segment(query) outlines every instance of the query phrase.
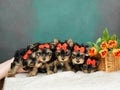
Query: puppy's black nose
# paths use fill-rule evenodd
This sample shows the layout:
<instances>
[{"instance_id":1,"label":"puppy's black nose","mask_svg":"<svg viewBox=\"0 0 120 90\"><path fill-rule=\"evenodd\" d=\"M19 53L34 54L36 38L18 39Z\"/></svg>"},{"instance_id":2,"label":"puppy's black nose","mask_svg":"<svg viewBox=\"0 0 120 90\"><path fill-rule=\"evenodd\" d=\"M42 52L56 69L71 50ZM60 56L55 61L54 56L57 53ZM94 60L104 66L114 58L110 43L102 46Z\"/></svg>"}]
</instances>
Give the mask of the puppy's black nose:
<instances>
[{"instance_id":1,"label":"puppy's black nose","mask_svg":"<svg viewBox=\"0 0 120 90\"><path fill-rule=\"evenodd\" d=\"M47 59L43 58L44 61Z\"/></svg>"},{"instance_id":2,"label":"puppy's black nose","mask_svg":"<svg viewBox=\"0 0 120 90\"><path fill-rule=\"evenodd\" d=\"M62 57L62 60L64 60L64 57Z\"/></svg>"},{"instance_id":3,"label":"puppy's black nose","mask_svg":"<svg viewBox=\"0 0 120 90\"><path fill-rule=\"evenodd\" d=\"M80 61L77 61L78 64Z\"/></svg>"}]
</instances>

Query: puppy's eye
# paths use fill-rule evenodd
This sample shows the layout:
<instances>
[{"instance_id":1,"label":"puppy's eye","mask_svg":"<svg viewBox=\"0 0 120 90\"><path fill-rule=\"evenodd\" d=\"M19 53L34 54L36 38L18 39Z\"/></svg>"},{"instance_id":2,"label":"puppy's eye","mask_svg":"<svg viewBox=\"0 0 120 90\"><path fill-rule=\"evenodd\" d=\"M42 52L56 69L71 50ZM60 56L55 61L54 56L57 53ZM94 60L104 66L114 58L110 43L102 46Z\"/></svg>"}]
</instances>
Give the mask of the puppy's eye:
<instances>
[{"instance_id":1,"label":"puppy's eye","mask_svg":"<svg viewBox=\"0 0 120 90\"><path fill-rule=\"evenodd\" d=\"M66 50L65 55L69 55L70 53L71 52L67 51Z\"/></svg>"},{"instance_id":2,"label":"puppy's eye","mask_svg":"<svg viewBox=\"0 0 120 90\"><path fill-rule=\"evenodd\" d=\"M76 54L72 54L72 57L76 57Z\"/></svg>"},{"instance_id":3,"label":"puppy's eye","mask_svg":"<svg viewBox=\"0 0 120 90\"><path fill-rule=\"evenodd\" d=\"M42 54L40 53L36 53L37 56L40 56Z\"/></svg>"},{"instance_id":4,"label":"puppy's eye","mask_svg":"<svg viewBox=\"0 0 120 90\"><path fill-rule=\"evenodd\" d=\"M82 58L85 58L85 55L83 54L79 56Z\"/></svg>"},{"instance_id":5,"label":"puppy's eye","mask_svg":"<svg viewBox=\"0 0 120 90\"><path fill-rule=\"evenodd\" d=\"M56 55L59 56L60 54L60 52L56 52Z\"/></svg>"},{"instance_id":6,"label":"puppy's eye","mask_svg":"<svg viewBox=\"0 0 120 90\"><path fill-rule=\"evenodd\" d=\"M83 69L87 69L87 65L83 65Z\"/></svg>"},{"instance_id":7,"label":"puppy's eye","mask_svg":"<svg viewBox=\"0 0 120 90\"><path fill-rule=\"evenodd\" d=\"M45 53L50 56L53 54L50 52Z\"/></svg>"}]
</instances>

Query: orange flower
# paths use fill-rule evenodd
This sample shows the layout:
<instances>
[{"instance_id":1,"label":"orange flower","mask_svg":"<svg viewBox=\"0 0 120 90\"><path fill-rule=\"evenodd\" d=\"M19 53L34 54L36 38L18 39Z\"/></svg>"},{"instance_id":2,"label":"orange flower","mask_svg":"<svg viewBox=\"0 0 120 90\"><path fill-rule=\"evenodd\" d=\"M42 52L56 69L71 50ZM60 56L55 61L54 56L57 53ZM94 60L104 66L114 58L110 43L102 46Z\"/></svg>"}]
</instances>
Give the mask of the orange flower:
<instances>
[{"instance_id":1,"label":"orange flower","mask_svg":"<svg viewBox=\"0 0 120 90\"><path fill-rule=\"evenodd\" d=\"M116 40L109 40L108 43L108 47L111 48L115 48L117 45L118 44Z\"/></svg>"},{"instance_id":2,"label":"orange flower","mask_svg":"<svg viewBox=\"0 0 120 90\"><path fill-rule=\"evenodd\" d=\"M102 58L106 58L104 57L108 54L108 50L106 49L105 49L103 50L102 50L99 52Z\"/></svg>"},{"instance_id":3,"label":"orange flower","mask_svg":"<svg viewBox=\"0 0 120 90\"><path fill-rule=\"evenodd\" d=\"M114 56L120 56L120 49L113 49L112 53L113 53Z\"/></svg>"},{"instance_id":4,"label":"orange flower","mask_svg":"<svg viewBox=\"0 0 120 90\"><path fill-rule=\"evenodd\" d=\"M97 54L97 49L94 47L93 47L88 50L88 54L89 56L93 56Z\"/></svg>"},{"instance_id":5,"label":"orange flower","mask_svg":"<svg viewBox=\"0 0 120 90\"><path fill-rule=\"evenodd\" d=\"M100 46L102 50L103 49L107 49L108 47L108 45L106 41L103 41Z\"/></svg>"}]
</instances>

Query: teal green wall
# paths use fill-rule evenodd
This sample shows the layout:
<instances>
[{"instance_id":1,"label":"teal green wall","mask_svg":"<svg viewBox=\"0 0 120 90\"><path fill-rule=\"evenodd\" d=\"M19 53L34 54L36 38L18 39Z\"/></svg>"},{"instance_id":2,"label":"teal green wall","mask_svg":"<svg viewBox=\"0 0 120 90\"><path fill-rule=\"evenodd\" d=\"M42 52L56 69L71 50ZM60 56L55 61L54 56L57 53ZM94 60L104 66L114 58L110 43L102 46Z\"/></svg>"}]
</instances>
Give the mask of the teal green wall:
<instances>
[{"instance_id":1,"label":"teal green wall","mask_svg":"<svg viewBox=\"0 0 120 90\"><path fill-rule=\"evenodd\" d=\"M53 40L55 37L61 40L65 40L71 38L75 41L80 43L94 40L96 36L96 31L100 22L100 17L99 13L100 13L98 6L99 8L99 0L34 0L33 2L34 16L35 14L34 19L36 22L35 29L34 27L34 32L32 32L32 34L33 42L40 41L44 42Z\"/></svg>"},{"instance_id":2,"label":"teal green wall","mask_svg":"<svg viewBox=\"0 0 120 90\"><path fill-rule=\"evenodd\" d=\"M101 23L101 19L102 15L101 11L105 10L103 9L99 9L101 8L103 4L101 0L0 0L0 50L3 52L0 52L0 62L8 59L13 57L15 51L18 49L26 47L29 44L40 41L41 42L47 42L51 41L55 38L59 38L58 39L63 41L68 39L71 38L76 42L80 43L84 43L84 42L96 40L97 36L98 36L97 31L101 32L99 26L102 28L107 26L108 25L103 26ZM109 11L110 10L106 10L103 14L107 11ZM111 27L113 26L110 23ZM106 4L103 5L106 6Z\"/></svg>"},{"instance_id":3,"label":"teal green wall","mask_svg":"<svg viewBox=\"0 0 120 90\"><path fill-rule=\"evenodd\" d=\"M95 41L102 34L104 27L108 27L110 34L116 33L120 38L120 19L120 0L0 0L0 50L3 52L0 52L0 62L8 59L9 58L13 57L15 51L18 49L26 47L29 44L40 41L41 42L47 42L52 41L55 37L63 41L69 38L73 38L74 41L80 43L90 41Z\"/></svg>"}]
</instances>

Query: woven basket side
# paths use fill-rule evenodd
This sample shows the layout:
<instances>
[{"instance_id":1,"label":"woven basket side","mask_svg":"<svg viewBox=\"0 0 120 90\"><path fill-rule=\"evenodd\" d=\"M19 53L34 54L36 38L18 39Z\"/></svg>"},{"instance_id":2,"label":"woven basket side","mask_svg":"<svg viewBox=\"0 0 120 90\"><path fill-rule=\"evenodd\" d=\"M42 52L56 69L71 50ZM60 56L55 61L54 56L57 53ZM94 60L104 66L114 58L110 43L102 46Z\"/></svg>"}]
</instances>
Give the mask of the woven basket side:
<instances>
[{"instance_id":1,"label":"woven basket side","mask_svg":"<svg viewBox=\"0 0 120 90\"><path fill-rule=\"evenodd\" d=\"M105 58L101 58L99 61L98 70L105 71L106 71L105 62Z\"/></svg>"},{"instance_id":2,"label":"woven basket side","mask_svg":"<svg viewBox=\"0 0 120 90\"><path fill-rule=\"evenodd\" d=\"M115 57L115 64L116 70L120 70L120 57Z\"/></svg>"},{"instance_id":3,"label":"woven basket side","mask_svg":"<svg viewBox=\"0 0 120 90\"><path fill-rule=\"evenodd\" d=\"M106 72L116 71L115 62L115 56L114 58L113 54L109 53L105 58L105 60Z\"/></svg>"}]
</instances>

